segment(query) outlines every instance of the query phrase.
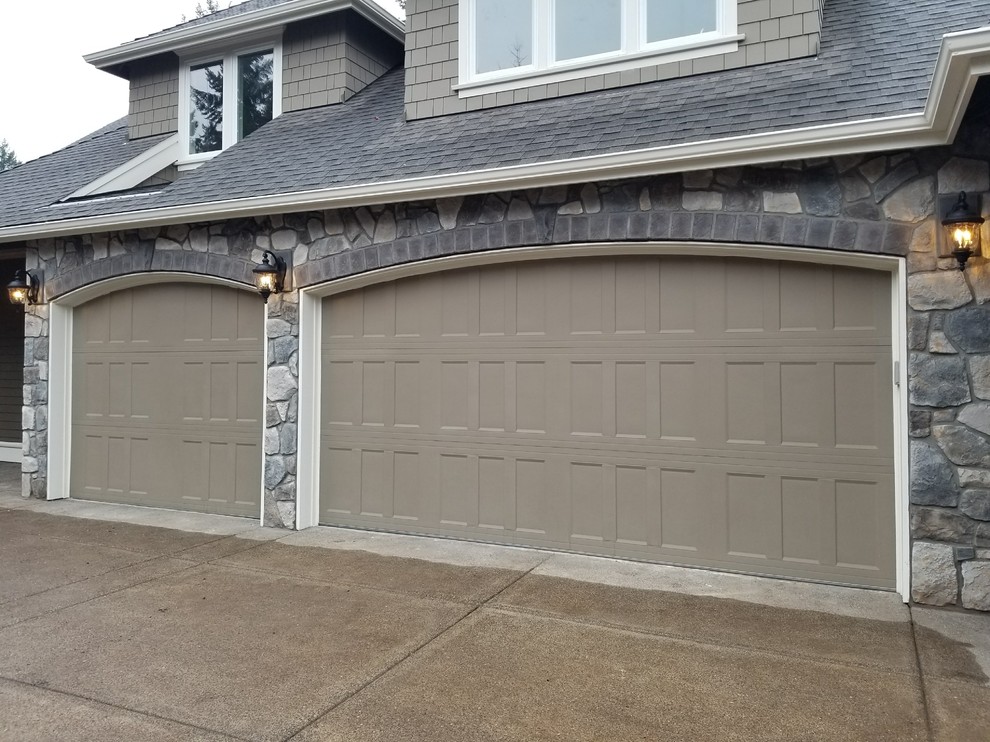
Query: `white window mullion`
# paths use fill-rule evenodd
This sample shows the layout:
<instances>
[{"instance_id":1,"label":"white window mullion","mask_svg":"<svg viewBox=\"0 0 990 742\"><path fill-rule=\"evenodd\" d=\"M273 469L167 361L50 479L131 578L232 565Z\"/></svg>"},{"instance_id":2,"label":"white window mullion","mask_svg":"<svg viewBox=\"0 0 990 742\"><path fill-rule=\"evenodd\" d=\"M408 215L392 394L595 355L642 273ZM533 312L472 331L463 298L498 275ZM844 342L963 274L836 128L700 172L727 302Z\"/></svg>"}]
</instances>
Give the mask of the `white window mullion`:
<instances>
[{"instance_id":1,"label":"white window mullion","mask_svg":"<svg viewBox=\"0 0 990 742\"><path fill-rule=\"evenodd\" d=\"M223 150L227 148L236 142L237 129L236 125L237 67L237 56L228 54L223 59L223 103L222 108L223 114Z\"/></svg>"},{"instance_id":2,"label":"white window mullion","mask_svg":"<svg viewBox=\"0 0 990 742\"><path fill-rule=\"evenodd\" d=\"M178 132L180 136L180 159L186 159L190 153L190 131L191 84L188 64L180 64L179 83L179 97L177 110L178 114Z\"/></svg>"},{"instance_id":3,"label":"white window mullion","mask_svg":"<svg viewBox=\"0 0 990 742\"><path fill-rule=\"evenodd\" d=\"M555 40L553 17L554 8L552 6L556 0L534 0L533 4L534 20L534 37L533 41L534 53L534 60L538 69L547 69L552 63Z\"/></svg>"},{"instance_id":4,"label":"white window mullion","mask_svg":"<svg viewBox=\"0 0 990 742\"><path fill-rule=\"evenodd\" d=\"M628 53L635 53L639 51L645 38L645 0L624 0L623 5L623 52Z\"/></svg>"},{"instance_id":5,"label":"white window mullion","mask_svg":"<svg viewBox=\"0 0 990 742\"><path fill-rule=\"evenodd\" d=\"M273 119L279 117L282 113L283 88L282 85L282 70L283 62L281 41L277 41L273 46L273 104L272 115Z\"/></svg>"}]
</instances>

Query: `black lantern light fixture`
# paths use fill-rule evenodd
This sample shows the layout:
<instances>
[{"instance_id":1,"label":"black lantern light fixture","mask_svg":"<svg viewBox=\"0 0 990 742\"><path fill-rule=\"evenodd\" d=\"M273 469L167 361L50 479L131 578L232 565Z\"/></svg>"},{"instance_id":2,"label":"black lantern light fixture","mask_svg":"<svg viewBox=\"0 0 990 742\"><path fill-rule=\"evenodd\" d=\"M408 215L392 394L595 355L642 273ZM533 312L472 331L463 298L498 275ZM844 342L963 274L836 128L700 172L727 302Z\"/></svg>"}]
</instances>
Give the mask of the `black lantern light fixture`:
<instances>
[{"instance_id":1,"label":"black lantern light fixture","mask_svg":"<svg viewBox=\"0 0 990 742\"><path fill-rule=\"evenodd\" d=\"M16 271L14 280L7 285L8 300L13 304L23 306L38 304L40 292L40 280L36 274L30 271L21 269Z\"/></svg>"},{"instance_id":2,"label":"black lantern light fixture","mask_svg":"<svg viewBox=\"0 0 990 742\"><path fill-rule=\"evenodd\" d=\"M960 192L956 203L948 212L942 222L945 233L945 243L950 255L958 261L960 270L964 270L966 263L970 257L981 255L981 228L985 221L981 215L978 201L975 208L970 206L965 192Z\"/></svg>"},{"instance_id":3,"label":"black lantern light fixture","mask_svg":"<svg viewBox=\"0 0 990 742\"><path fill-rule=\"evenodd\" d=\"M270 294L278 294L283 290L286 271L286 262L270 250L265 250L262 257L262 263L253 269L256 287L266 304Z\"/></svg>"}]
</instances>

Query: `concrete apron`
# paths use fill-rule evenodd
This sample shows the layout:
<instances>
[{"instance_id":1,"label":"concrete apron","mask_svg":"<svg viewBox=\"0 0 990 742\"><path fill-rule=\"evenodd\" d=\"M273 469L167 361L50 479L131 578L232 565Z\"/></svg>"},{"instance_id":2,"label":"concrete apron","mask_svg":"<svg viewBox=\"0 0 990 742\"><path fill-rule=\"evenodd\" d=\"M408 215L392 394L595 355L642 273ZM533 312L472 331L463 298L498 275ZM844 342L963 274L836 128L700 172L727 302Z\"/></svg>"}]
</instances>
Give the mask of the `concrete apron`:
<instances>
[{"instance_id":1,"label":"concrete apron","mask_svg":"<svg viewBox=\"0 0 990 742\"><path fill-rule=\"evenodd\" d=\"M28 501L0 490L0 738L21 739L521 740L730 739L982 739L990 723L990 616L906 607L892 594L496 546L321 527L293 534L260 528L251 520L75 501Z\"/></svg>"}]
</instances>

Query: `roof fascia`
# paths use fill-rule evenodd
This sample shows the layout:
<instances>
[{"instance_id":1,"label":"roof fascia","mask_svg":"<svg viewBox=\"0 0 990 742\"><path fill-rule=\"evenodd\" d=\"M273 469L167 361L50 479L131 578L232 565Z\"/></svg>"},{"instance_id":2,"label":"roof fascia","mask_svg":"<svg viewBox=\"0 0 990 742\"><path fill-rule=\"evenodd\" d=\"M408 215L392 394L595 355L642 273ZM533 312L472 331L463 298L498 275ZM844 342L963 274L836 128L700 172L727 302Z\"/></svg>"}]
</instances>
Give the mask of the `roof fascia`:
<instances>
[{"instance_id":1,"label":"roof fascia","mask_svg":"<svg viewBox=\"0 0 990 742\"><path fill-rule=\"evenodd\" d=\"M124 63L166 52L177 52L206 44L224 44L245 34L258 33L277 28L289 23L347 9L353 10L401 42L404 40L404 24L371 0L292 0L286 3L189 27L180 27L104 50L85 55L83 60L101 69L108 69Z\"/></svg>"},{"instance_id":2,"label":"roof fascia","mask_svg":"<svg viewBox=\"0 0 990 742\"><path fill-rule=\"evenodd\" d=\"M179 135L174 134L106 174L75 191L61 200L63 202L72 199L124 190L135 187L166 167L177 162L179 153Z\"/></svg>"},{"instance_id":3,"label":"roof fascia","mask_svg":"<svg viewBox=\"0 0 990 742\"><path fill-rule=\"evenodd\" d=\"M978 77L990 74L990 26L944 36L924 112L912 114L818 126L610 154L454 174L230 200L0 228L0 242L198 221L220 220L236 217L468 195L477 193L559 185L584 180L615 179L797 159L945 145L953 140Z\"/></svg>"}]
</instances>

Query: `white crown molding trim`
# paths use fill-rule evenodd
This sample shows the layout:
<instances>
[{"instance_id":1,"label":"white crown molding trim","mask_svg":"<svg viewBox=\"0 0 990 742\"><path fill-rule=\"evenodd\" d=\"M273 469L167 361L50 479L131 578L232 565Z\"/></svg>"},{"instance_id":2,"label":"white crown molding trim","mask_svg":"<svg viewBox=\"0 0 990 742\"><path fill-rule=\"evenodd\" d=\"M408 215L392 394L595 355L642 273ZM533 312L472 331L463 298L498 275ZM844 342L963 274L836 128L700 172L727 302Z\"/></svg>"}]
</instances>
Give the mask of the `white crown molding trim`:
<instances>
[{"instance_id":1,"label":"white crown molding trim","mask_svg":"<svg viewBox=\"0 0 990 742\"><path fill-rule=\"evenodd\" d=\"M480 193L551 186L591 180L607 180L787 160L946 145L954 138L978 77L990 74L990 26L944 36L925 109L920 113L817 126L549 162L352 186L331 188L161 208L0 228L0 243L19 240L260 215L459 196Z\"/></svg>"},{"instance_id":2,"label":"white crown molding trim","mask_svg":"<svg viewBox=\"0 0 990 742\"><path fill-rule=\"evenodd\" d=\"M285 3L189 27L184 25L104 50L85 55L84 60L100 69L104 69L164 52L176 52L206 44L222 44L242 35L277 28L285 24L351 8L402 43L405 35L404 23L371 0L293 0Z\"/></svg>"}]
</instances>

